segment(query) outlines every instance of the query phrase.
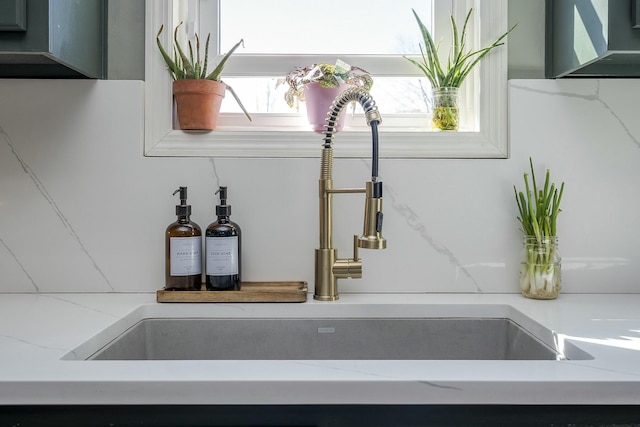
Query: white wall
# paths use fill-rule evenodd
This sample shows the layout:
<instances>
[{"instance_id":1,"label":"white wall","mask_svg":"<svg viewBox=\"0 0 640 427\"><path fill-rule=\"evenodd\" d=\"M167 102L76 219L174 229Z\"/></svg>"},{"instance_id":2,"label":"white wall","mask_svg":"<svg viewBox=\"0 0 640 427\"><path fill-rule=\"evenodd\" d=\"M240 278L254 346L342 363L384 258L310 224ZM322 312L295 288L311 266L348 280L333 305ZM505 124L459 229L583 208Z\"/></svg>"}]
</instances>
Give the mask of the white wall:
<instances>
[{"instance_id":1,"label":"white wall","mask_svg":"<svg viewBox=\"0 0 640 427\"><path fill-rule=\"evenodd\" d=\"M142 153L143 82L131 81L94 81L0 80L0 292L124 292L153 291L164 286L164 229L175 219L173 191L180 185L188 185L194 220L204 228L214 220L214 193L218 185L228 185L234 220L242 226L244 280L305 280L313 284L313 251L317 244L317 183L320 159L229 159L143 158ZM506 160L441 159L381 160L380 170L385 186L385 234L389 248L383 251L360 251L364 261L364 279L341 281L340 292L518 292L517 256L521 242L512 185L520 187L531 155L542 177L545 167L550 167L553 181L567 183L558 227L563 257L563 292L640 292L639 198L640 168L640 127L635 108L640 82L636 80L514 80L510 82L510 158ZM350 254L352 235L361 231L363 203L360 196L336 196L335 239L342 257ZM335 187L362 186L369 175L367 160L337 160L334 170ZM393 144L381 134L381 144Z\"/></svg>"}]
</instances>

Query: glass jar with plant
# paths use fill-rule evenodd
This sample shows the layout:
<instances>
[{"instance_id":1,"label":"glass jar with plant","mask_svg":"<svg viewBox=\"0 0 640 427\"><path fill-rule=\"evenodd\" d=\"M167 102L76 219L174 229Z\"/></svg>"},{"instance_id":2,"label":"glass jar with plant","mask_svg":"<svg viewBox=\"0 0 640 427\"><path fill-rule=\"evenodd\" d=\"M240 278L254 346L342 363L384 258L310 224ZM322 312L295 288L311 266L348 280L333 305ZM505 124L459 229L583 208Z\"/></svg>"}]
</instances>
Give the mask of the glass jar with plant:
<instances>
[{"instance_id":1,"label":"glass jar with plant","mask_svg":"<svg viewBox=\"0 0 640 427\"><path fill-rule=\"evenodd\" d=\"M243 44L243 39L235 44L222 58L212 72L208 73L208 57L210 33L207 37L203 57L201 58L199 37L195 33L195 57L191 40L189 39L187 53L178 41L178 30L182 23L181 21L174 30L173 57L169 55L162 45L159 37L163 31L162 25L156 37L157 45L173 79L173 92L176 103L179 127L184 130L215 130L222 100L227 90L231 93L247 117L251 122L251 117L233 89L221 80L221 75L227 61L239 46Z\"/></svg>"},{"instance_id":2,"label":"glass jar with plant","mask_svg":"<svg viewBox=\"0 0 640 427\"><path fill-rule=\"evenodd\" d=\"M561 212L560 204L564 189L564 181L558 189L550 180L550 173L547 168L544 186L541 190L537 185L533 165L530 157L531 176L533 189L529 185L528 173L524 173L525 193L517 191L514 185L514 191L520 215L518 219L521 224L524 235L523 247L520 258L520 284L522 294L526 297L536 299L553 299L557 297L561 287L561 259L558 249L558 239L556 233L556 226L557 216Z\"/></svg>"},{"instance_id":3,"label":"glass jar with plant","mask_svg":"<svg viewBox=\"0 0 640 427\"><path fill-rule=\"evenodd\" d=\"M417 60L406 56L404 57L419 68L431 83L433 96L432 124L434 129L454 131L458 130L459 122L458 91L464 80L485 55L495 48L504 44L503 40L514 29L515 25L488 46L474 51L466 49L466 37L469 21L472 15L473 9L469 9L460 33L453 17L451 15L452 37L452 47L445 65L439 57L439 44L435 43L428 29L423 23L413 8L412 10L420 30L424 45L420 44L421 59Z\"/></svg>"},{"instance_id":4,"label":"glass jar with plant","mask_svg":"<svg viewBox=\"0 0 640 427\"><path fill-rule=\"evenodd\" d=\"M298 67L286 76L285 80L289 87L285 95L285 100L291 109L296 104L296 100L306 102L308 120L315 132L324 132L327 114L334 99L343 91L352 86L360 86L369 91L373 84L373 80L370 74L361 68L352 66L338 59L335 65L326 63L320 63L302 67ZM344 114L337 121L336 132L344 127Z\"/></svg>"}]
</instances>

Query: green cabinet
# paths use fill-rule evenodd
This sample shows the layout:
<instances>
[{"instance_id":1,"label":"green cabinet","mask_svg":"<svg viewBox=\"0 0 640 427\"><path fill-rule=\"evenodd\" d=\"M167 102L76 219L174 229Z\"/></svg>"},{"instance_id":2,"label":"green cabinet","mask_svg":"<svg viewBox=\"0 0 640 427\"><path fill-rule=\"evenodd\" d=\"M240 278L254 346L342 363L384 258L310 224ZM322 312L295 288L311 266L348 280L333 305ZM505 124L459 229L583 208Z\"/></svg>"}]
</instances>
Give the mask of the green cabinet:
<instances>
[{"instance_id":1,"label":"green cabinet","mask_svg":"<svg viewBox=\"0 0 640 427\"><path fill-rule=\"evenodd\" d=\"M0 5L0 78L103 78L105 65L105 34L106 0L1 0Z\"/></svg>"},{"instance_id":2,"label":"green cabinet","mask_svg":"<svg viewBox=\"0 0 640 427\"><path fill-rule=\"evenodd\" d=\"M640 77L640 0L546 0L546 78L564 77Z\"/></svg>"}]
</instances>

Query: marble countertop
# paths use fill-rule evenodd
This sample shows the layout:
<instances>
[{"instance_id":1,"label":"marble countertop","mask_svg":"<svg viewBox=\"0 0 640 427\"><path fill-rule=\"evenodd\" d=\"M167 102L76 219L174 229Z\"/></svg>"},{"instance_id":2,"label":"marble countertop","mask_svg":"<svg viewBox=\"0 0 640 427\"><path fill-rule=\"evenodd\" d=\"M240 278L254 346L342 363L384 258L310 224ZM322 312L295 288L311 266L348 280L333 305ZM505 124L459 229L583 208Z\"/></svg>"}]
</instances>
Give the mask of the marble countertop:
<instances>
[{"instance_id":1,"label":"marble countertop","mask_svg":"<svg viewBox=\"0 0 640 427\"><path fill-rule=\"evenodd\" d=\"M292 360L270 361L199 360L185 361L101 361L61 360L62 357L134 310L159 308L154 293L111 293L107 294L0 294L0 404L407 404L640 404L640 294L610 294L598 295L564 294L554 301L528 300L517 294L374 294L342 295L339 301L331 303L314 302L311 298L304 304L171 304L180 314L217 317L313 316L324 311L339 311L354 317L363 316L372 307L399 313L406 307L420 305L443 310L492 305L514 308L592 355L590 360L531 361L428 361L338 361Z\"/></svg>"}]
</instances>

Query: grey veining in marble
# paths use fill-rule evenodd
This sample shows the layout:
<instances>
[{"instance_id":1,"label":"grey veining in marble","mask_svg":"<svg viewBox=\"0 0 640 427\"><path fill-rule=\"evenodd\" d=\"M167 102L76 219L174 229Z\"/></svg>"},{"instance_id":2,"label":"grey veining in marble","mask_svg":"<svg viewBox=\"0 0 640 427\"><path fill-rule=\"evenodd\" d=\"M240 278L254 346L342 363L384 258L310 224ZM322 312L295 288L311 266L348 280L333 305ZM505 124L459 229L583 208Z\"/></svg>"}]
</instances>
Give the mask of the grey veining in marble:
<instances>
[{"instance_id":1,"label":"grey veining in marble","mask_svg":"<svg viewBox=\"0 0 640 427\"><path fill-rule=\"evenodd\" d=\"M610 114L616 119L619 125L627 134L630 140L640 149L640 141L636 135L635 136L625 122L615 110L601 95L601 81L596 79L593 80L589 81L590 91L586 93L579 93L571 91L558 91L550 89L545 89L533 88L526 85L520 85L517 83L512 84L512 88L525 91L546 95L550 97L570 98L584 100L590 102L597 102Z\"/></svg>"},{"instance_id":2,"label":"grey veining in marble","mask_svg":"<svg viewBox=\"0 0 640 427\"><path fill-rule=\"evenodd\" d=\"M92 265L102 278L108 289L108 290L115 291L110 282L87 249L82 240L56 201L47 189L45 185L29 165L27 161L20 156L12 140L0 125L0 136L5 144L9 149L14 159L20 166L23 172L28 176L39 195L43 198L57 217L64 228L72 238ZM24 264L20 261L18 257L3 239L2 244L12 256L19 265L31 282L36 291L40 291L39 287L32 276L26 269ZM6 209L11 207L4 205Z\"/></svg>"}]
</instances>

